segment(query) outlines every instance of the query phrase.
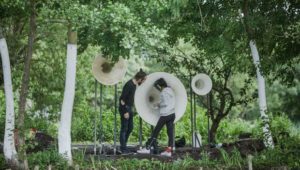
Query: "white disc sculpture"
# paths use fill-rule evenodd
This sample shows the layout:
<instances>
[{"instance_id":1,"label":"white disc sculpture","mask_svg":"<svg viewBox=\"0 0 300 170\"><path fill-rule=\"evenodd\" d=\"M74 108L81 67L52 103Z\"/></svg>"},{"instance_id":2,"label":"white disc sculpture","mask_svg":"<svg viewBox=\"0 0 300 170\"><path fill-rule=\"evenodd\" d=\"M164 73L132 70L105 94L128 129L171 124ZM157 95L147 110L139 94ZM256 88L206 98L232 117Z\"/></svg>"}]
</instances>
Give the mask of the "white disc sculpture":
<instances>
[{"instance_id":1,"label":"white disc sculpture","mask_svg":"<svg viewBox=\"0 0 300 170\"><path fill-rule=\"evenodd\" d=\"M110 64L107 60L100 55L95 58L95 59L92 66L92 72L97 81L105 85L114 85L121 81L124 77L126 73L126 63L124 59L123 58L119 58L119 61L112 66Z\"/></svg>"},{"instance_id":2,"label":"white disc sculpture","mask_svg":"<svg viewBox=\"0 0 300 170\"><path fill-rule=\"evenodd\" d=\"M173 89L175 93L176 103L175 110L176 118L174 123L178 121L184 114L186 109L187 103L187 94L185 89L184 86L179 79L172 75L168 73L162 72L158 72L148 75L146 80L142 85L138 87L135 93L135 107L140 117L146 122L154 126L157 124L159 117L159 111L157 108L153 107L153 105L159 102L159 96L160 92L153 86L155 81L159 79L160 78L164 78L169 86Z\"/></svg>"},{"instance_id":3,"label":"white disc sculpture","mask_svg":"<svg viewBox=\"0 0 300 170\"><path fill-rule=\"evenodd\" d=\"M208 75L201 73L193 77L192 82L192 88L195 93L199 95L205 95L209 93L211 91L212 87L212 81Z\"/></svg>"}]
</instances>

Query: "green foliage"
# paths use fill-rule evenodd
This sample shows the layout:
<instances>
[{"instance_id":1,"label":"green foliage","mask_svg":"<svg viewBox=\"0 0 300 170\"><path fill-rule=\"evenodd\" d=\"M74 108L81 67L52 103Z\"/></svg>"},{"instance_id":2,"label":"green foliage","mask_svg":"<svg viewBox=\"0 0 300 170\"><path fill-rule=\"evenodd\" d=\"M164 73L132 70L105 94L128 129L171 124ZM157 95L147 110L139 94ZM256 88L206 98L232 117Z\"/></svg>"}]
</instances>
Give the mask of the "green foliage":
<instances>
[{"instance_id":1,"label":"green foliage","mask_svg":"<svg viewBox=\"0 0 300 170\"><path fill-rule=\"evenodd\" d=\"M220 126L217 135L217 141L224 143L232 142L238 140L238 136L243 133L252 133L253 129L258 125L254 120L253 122L247 121L240 119L226 119L220 123Z\"/></svg>"},{"instance_id":2,"label":"green foliage","mask_svg":"<svg viewBox=\"0 0 300 170\"><path fill-rule=\"evenodd\" d=\"M216 141L223 142L230 142L237 139L238 134L245 132L252 132L255 137L261 138L262 131L257 120L259 114L258 105L252 100L257 98L253 81L255 72L249 52L248 41L239 13L241 6L241 1L182 1L178 0L142 1L138 0L116 1L74 0L37 1L37 40L34 46L34 53L30 75L30 85L28 98L29 104L26 119L26 129L34 127L55 137L57 136L57 124L62 102L65 77L65 55L67 36L67 25L72 24L73 29L78 31L79 39L78 44L79 52L77 65L76 86L76 95L74 104L72 126L72 140L76 142L81 141L93 141L95 124L98 137L100 135L99 118L99 111L94 109L94 102L99 103L99 98L94 96L94 79L91 73L91 64L95 55L101 53L115 61L120 56L130 59L126 80L130 79L139 68L144 68L147 72L160 71L172 72L179 77L187 88L189 83L187 76L201 72L209 74L213 80L214 88L223 88L225 80L235 99L236 105L232 110L230 118L221 122ZM296 168L300 163L292 157L299 157L298 153L291 150L299 141L293 138L300 135L298 130L284 113L290 115L299 115L299 28L298 2L294 1L267 2L250 1L249 7L250 11L249 22L254 29L256 41L261 55L262 66L265 76L272 84L271 88L267 89L268 106L269 112L275 116L271 118L271 130L278 143L274 151L267 151L257 158L257 164L280 165L288 164ZM28 1L20 0L15 1L1 0L0 5L0 19L8 44L12 68L13 87L15 94L15 106L17 106L18 92L20 87L27 41L28 27ZM176 161L173 165L155 161L141 160L121 160L115 165L108 161L97 162L93 157L89 159L95 167L111 169L124 165L125 169L140 169L144 167L148 168L177 169L205 165L213 166L218 163L208 159L208 154L203 154L203 159L196 163L190 158ZM103 137L106 142L113 142L114 117L113 88L105 88L105 94L103 106ZM176 125L176 136L184 136L189 144L191 142L190 109L189 103L184 117ZM207 119L204 109L197 105L197 126L203 141L207 141ZM0 82L0 127L5 127L5 101L2 83ZM48 160L61 159L48 151L45 154L33 154L34 159L46 165ZM240 167L236 160L241 161L237 153L232 157L224 153L222 163L228 166ZM139 119L136 115L134 119L135 128L129 140L134 143L138 141L138 130ZM151 132L151 126L143 122L143 142L149 137ZM164 128L159 137L160 144L164 144L168 139ZM286 132L292 136L291 140L283 140L279 137L281 132ZM214 107L218 108L218 101L222 93L215 92ZM120 118L117 112L117 135L119 132ZM3 140L4 128L0 130L0 139ZM285 144L288 152L277 147ZM84 158L82 152L78 159L83 162ZM289 87L282 85L282 79L287 83ZM2 80L2 72L0 71L0 80ZM225 99L227 107L229 98ZM277 159L276 154L283 155ZM122 86L120 82L119 94ZM228 75L228 81L224 78ZM88 164L83 165L90 168ZM242 119L252 120L251 122ZM280 162L279 158L284 160Z\"/></svg>"},{"instance_id":3,"label":"green foliage","mask_svg":"<svg viewBox=\"0 0 300 170\"><path fill-rule=\"evenodd\" d=\"M288 86L279 81L272 82L272 84L268 91L269 93L269 97L268 95L269 100L268 104L271 106L270 108L272 112L279 113L285 112L294 121L295 121L299 118L300 114L299 110L300 110L298 103L299 103L300 87L300 81L299 77L300 73L300 66L299 62L293 64L293 67L295 67L294 74L293 72L294 81Z\"/></svg>"},{"instance_id":4,"label":"green foliage","mask_svg":"<svg viewBox=\"0 0 300 170\"><path fill-rule=\"evenodd\" d=\"M93 107L83 103L79 103L76 108L73 109L76 110L72 118L72 124L76 126L72 126L71 131L72 136L72 140L77 141L93 141L94 137L94 123L95 119L98 125L99 123L99 117L97 116L98 112L97 114L93 109Z\"/></svg>"},{"instance_id":5,"label":"green foliage","mask_svg":"<svg viewBox=\"0 0 300 170\"><path fill-rule=\"evenodd\" d=\"M300 167L300 160L299 162L300 151L299 144L300 140L299 136L291 136L293 137L288 137L280 140L277 144L274 149L265 150L258 154L254 156L253 163L254 167L257 168L263 168L270 167L270 165L275 166L273 167L280 166L287 166L291 168L296 168L296 169Z\"/></svg>"},{"instance_id":6,"label":"green foliage","mask_svg":"<svg viewBox=\"0 0 300 170\"><path fill-rule=\"evenodd\" d=\"M101 46L101 51L104 56L115 61L121 56L127 58L131 55L142 55L143 51L149 52L153 49L163 49L156 44L164 42L164 38L167 36L165 30L161 29L153 24L150 18L141 18L139 11L144 9L136 9L136 7L147 9L153 5L151 2L147 5L130 3L112 2L100 4L104 6L100 11L98 5L90 5L91 11L87 20L86 24L81 24L79 31L79 40L81 44L79 51L85 50L90 45Z\"/></svg>"},{"instance_id":7,"label":"green foliage","mask_svg":"<svg viewBox=\"0 0 300 170\"><path fill-rule=\"evenodd\" d=\"M270 127L272 134L273 137L276 142L277 143L287 136L298 138L300 137L299 131L299 127L292 123L288 116L284 114L283 114L272 117L271 116ZM263 133L261 129L262 129L262 125L261 121L255 121L255 126L253 126L252 131L253 137L259 138L262 139Z\"/></svg>"},{"instance_id":8,"label":"green foliage","mask_svg":"<svg viewBox=\"0 0 300 170\"><path fill-rule=\"evenodd\" d=\"M122 169L126 170L137 169L148 169L155 170L153 169L173 170L188 169L200 167L217 167L217 162L215 161L211 161L215 163L209 165L205 164L201 161L196 161L191 158L187 156L183 159L179 159L171 163L169 162L163 162L156 159L150 159L152 160L144 159L129 159L121 158L113 161L109 160L99 160L101 161L94 160L94 156L92 156L88 158L88 162L87 160L83 158L80 160L76 159L75 164L79 164L81 168L87 169L93 167L93 168L104 169Z\"/></svg>"},{"instance_id":9,"label":"green foliage","mask_svg":"<svg viewBox=\"0 0 300 170\"><path fill-rule=\"evenodd\" d=\"M135 158L131 159L122 158L114 160L96 160L96 157L91 156L85 157L84 152L78 152L74 153L74 164L78 164L82 168L86 169L90 168L109 169L167 169L174 169L178 170L183 169L197 169L200 167L206 168L221 169L244 169L247 165L247 158L243 158L238 150L234 149L228 153L225 150L221 149L221 157L217 159L211 159L209 153L203 152L201 154L201 160L195 160L186 154L182 159L178 159L172 162L168 162L160 161L154 158L150 160L146 159L139 159L139 160ZM265 150L259 153L255 154L252 161L255 169L260 169L276 167L283 166L287 166L290 168L298 169L300 165L298 160L300 152L298 144L300 138L295 138L294 137L282 141L282 145L276 145L275 149L269 150Z\"/></svg>"},{"instance_id":10,"label":"green foliage","mask_svg":"<svg viewBox=\"0 0 300 170\"><path fill-rule=\"evenodd\" d=\"M291 133L292 131L293 126L294 126L290 119L289 119L287 115L283 114L279 116L275 116L271 119L270 126L271 132L273 132L273 134L272 135L276 137L279 136L280 133L284 132Z\"/></svg>"},{"instance_id":11,"label":"green foliage","mask_svg":"<svg viewBox=\"0 0 300 170\"><path fill-rule=\"evenodd\" d=\"M204 152L204 151L200 153L201 159L199 160L199 164L209 167L213 168L217 165L215 164L218 164L218 160L214 159L211 159L210 157L210 153L208 152Z\"/></svg>"},{"instance_id":12,"label":"green foliage","mask_svg":"<svg viewBox=\"0 0 300 170\"><path fill-rule=\"evenodd\" d=\"M190 102L188 102L187 105L186 111L184 115L181 120L177 123L176 124L177 131L175 132L180 136L184 136L186 139L187 143L191 143L191 121L190 117L191 115L191 111ZM194 129L201 134L200 135L202 136L202 142L205 143L206 143L208 138L207 135L207 125L208 121L207 120L208 118L206 114L206 110L202 107L197 106L196 109L196 127L198 128ZM184 131L180 130L182 129L186 129Z\"/></svg>"},{"instance_id":13,"label":"green foliage","mask_svg":"<svg viewBox=\"0 0 300 170\"><path fill-rule=\"evenodd\" d=\"M220 150L222 157L222 161L223 161L225 166L228 167L242 169L242 168L245 164L245 163L242 157L241 156L239 151L238 151L235 147L231 153L227 153L225 150L221 149Z\"/></svg>"},{"instance_id":14,"label":"green foliage","mask_svg":"<svg viewBox=\"0 0 300 170\"><path fill-rule=\"evenodd\" d=\"M262 56L263 68L265 72L273 71L271 73L276 75L276 79L282 80L288 84L292 82L294 77L293 78L294 67L293 63L299 63L299 41L289 36L290 34L296 35L299 33L299 29L292 29L298 27L299 27L299 16L295 14L298 8L299 2L295 1L283 1L275 3L265 2L259 3L252 1L249 5L249 12L252 12L248 18L250 23L253 27L253 33L255 38L258 42ZM288 5L289 10L286 10ZM261 10L255 10L257 9L263 9ZM265 28L271 28L267 30ZM272 61L276 61L275 63Z\"/></svg>"},{"instance_id":15,"label":"green foliage","mask_svg":"<svg viewBox=\"0 0 300 170\"><path fill-rule=\"evenodd\" d=\"M90 165L90 163L85 160L85 152L86 150L76 150L72 151L72 153L73 161L82 168L87 167L91 166Z\"/></svg>"},{"instance_id":16,"label":"green foliage","mask_svg":"<svg viewBox=\"0 0 300 170\"><path fill-rule=\"evenodd\" d=\"M6 163L5 158L3 154L0 154L0 169L5 169L9 168L7 164Z\"/></svg>"},{"instance_id":17,"label":"green foliage","mask_svg":"<svg viewBox=\"0 0 300 170\"><path fill-rule=\"evenodd\" d=\"M246 104L252 100L251 92L248 91L248 87L251 86L252 79L246 76L240 79L240 75L244 72L250 71L253 67L244 67L250 65L250 60L246 60L246 54L235 51L233 47L228 48L222 48L227 40L226 37L221 36L217 38L224 40L219 46L210 44L211 43L198 45L193 41L197 41L195 37L188 41L183 41L182 39L178 39L172 49L168 51L170 56L165 58L160 58L159 61L163 61L168 69L167 70L172 72L180 77L185 77L192 76L198 73L206 73L211 77L213 84L211 108L212 120L214 124L218 124L223 118L232 113L232 109L238 106ZM234 85L237 84L235 78L243 82L238 86ZM201 105L206 106L205 100L201 100ZM189 79L184 79L185 83L189 83ZM207 49L215 47L217 49ZM212 136L212 140L214 140L214 136ZM218 33L222 35L222 32Z\"/></svg>"},{"instance_id":18,"label":"green foliage","mask_svg":"<svg viewBox=\"0 0 300 170\"><path fill-rule=\"evenodd\" d=\"M154 159L149 160L147 159L129 159L123 158L112 160L99 160L92 155L86 156L84 151L73 151L73 157L74 165L79 165L80 168L85 169L95 168L102 169L164 169L169 170L174 169L178 170L183 169L193 169L201 167L206 168L210 168L217 169L221 168L230 169L244 169L247 165L247 158L242 158L238 150L234 149L229 153L221 149L221 159L211 159L208 153L202 151L200 160L195 160L189 156L185 156L184 158L171 162L165 162ZM300 165L300 163L298 159L300 152L298 144L300 138L296 138L292 137L294 138L289 138L283 141L281 145L276 145L275 149L271 150L266 150L261 152L254 155L253 161L253 165L255 169L259 169L282 166L287 166L290 168L295 168L297 169ZM41 157L46 166L49 161L44 161L43 155ZM39 166L44 167L41 162ZM47 158L47 160L51 160L51 158ZM57 161L55 165L59 165ZM56 157L54 156L48 156L51 157Z\"/></svg>"},{"instance_id":19,"label":"green foliage","mask_svg":"<svg viewBox=\"0 0 300 170\"><path fill-rule=\"evenodd\" d=\"M47 150L42 152L32 153L28 155L28 161L30 169L32 169L37 165L38 165L40 169L46 169L48 165L52 165L55 169L59 169L63 170L67 168L68 166L66 160L60 156L57 150L53 149L54 150Z\"/></svg>"}]
</instances>

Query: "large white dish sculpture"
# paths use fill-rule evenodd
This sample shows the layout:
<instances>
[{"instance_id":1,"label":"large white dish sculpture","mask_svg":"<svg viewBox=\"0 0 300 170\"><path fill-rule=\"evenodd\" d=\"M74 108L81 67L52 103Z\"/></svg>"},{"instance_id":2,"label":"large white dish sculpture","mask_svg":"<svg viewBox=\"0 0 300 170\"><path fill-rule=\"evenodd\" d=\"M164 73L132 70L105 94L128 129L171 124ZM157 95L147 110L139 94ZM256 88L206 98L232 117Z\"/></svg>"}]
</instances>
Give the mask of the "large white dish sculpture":
<instances>
[{"instance_id":1,"label":"large white dish sculpture","mask_svg":"<svg viewBox=\"0 0 300 170\"><path fill-rule=\"evenodd\" d=\"M204 95L208 94L211 90L212 88L212 81L208 75L201 73L193 77L191 85L192 85L192 88L195 93L199 95Z\"/></svg>"},{"instance_id":2,"label":"large white dish sculpture","mask_svg":"<svg viewBox=\"0 0 300 170\"><path fill-rule=\"evenodd\" d=\"M92 67L92 72L97 81L105 85L114 85L121 81L124 77L126 73L126 63L124 59L120 57L118 62L116 63L112 66L110 66L108 61L100 55L94 59Z\"/></svg>"},{"instance_id":3,"label":"large white dish sculpture","mask_svg":"<svg viewBox=\"0 0 300 170\"><path fill-rule=\"evenodd\" d=\"M143 84L138 87L135 93L135 107L140 117L146 122L154 126L157 124L159 117L159 110L153 106L157 103L159 102L159 96L160 92L153 86L155 81L159 79L160 78L164 78L169 86L173 89L175 93L176 103L175 110L176 118L174 123L178 121L183 115L185 112L187 104L187 94L185 89L184 86L179 79L172 75L168 73L162 72L158 72L148 75L146 80Z\"/></svg>"}]
</instances>

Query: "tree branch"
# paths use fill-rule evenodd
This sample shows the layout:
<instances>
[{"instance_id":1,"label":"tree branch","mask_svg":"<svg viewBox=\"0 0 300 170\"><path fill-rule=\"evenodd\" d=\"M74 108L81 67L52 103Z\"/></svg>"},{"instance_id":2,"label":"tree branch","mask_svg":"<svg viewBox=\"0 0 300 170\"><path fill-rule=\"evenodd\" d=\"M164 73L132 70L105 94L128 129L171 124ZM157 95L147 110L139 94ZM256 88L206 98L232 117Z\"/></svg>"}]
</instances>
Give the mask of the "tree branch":
<instances>
[{"instance_id":1,"label":"tree branch","mask_svg":"<svg viewBox=\"0 0 300 170\"><path fill-rule=\"evenodd\" d=\"M224 90L229 93L227 93L230 97L230 101L229 105L223 115L225 116L229 114L229 112L234 105L235 103L234 102L234 98L232 92L229 88L225 88Z\"/></svg>"},{"instance_id":2,"label":"tree branch","mask_svg":"<svg viewBox=\"0 0 300 170\"><path fill-rule=\"evenodd\" d=\"M248 22L249 17L248 2L248 0L244 0L242 11L243 11L243 16L244 14L243 18L244 22L243 22L247 35L250 40L254 38L253 36L254 36L253 30L250 28L248 23L249 21Z\"/></svg>"},{"instance_id":3,"label":"tree branch","mask_svg":"<svg viewBox=\"0 0 300 170\"><path fill-rule=\"evenodd\" d=\"M3 31L2 32L2 27L0 25L0 39L4 38Z\"/></svg>"}]
</instances>

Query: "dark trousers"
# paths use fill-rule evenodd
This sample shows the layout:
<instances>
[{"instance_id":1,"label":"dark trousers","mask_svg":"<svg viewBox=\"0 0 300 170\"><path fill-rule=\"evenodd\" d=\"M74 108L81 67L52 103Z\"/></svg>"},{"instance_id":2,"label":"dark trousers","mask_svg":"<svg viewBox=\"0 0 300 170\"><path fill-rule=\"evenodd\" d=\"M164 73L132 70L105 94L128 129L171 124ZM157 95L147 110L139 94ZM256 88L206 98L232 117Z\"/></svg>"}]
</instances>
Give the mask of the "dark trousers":
<instances>
[{"instance_id":1,"label":"dark trousers","mask_svg":"<svg viewBox=\"0 0 300 170\"><path fill-rule=\"evenodd\" d=\"M168 145L169 147L173 147L174 139L174 132L173 134L174 127L175 113L172 114L167 116L161 116L158 121L153 131L151 136L151 140L156 139L158 138L159 133L163 127L165 124L167 128L168 141Z\"/></svg>"},{"instance_id":2,"label":"dark trousers","mask_svg":"<svg viewBox=\"0 0 300 170\"><path fill-rule=\"evenodd\" d=\"M127 119L124 118L124 115L125 113L120 112L121 121L120 138L120 150L123 151L127 150L127 142L130 135L133 129L133 113L131 109L132 108L127 109L129 110L129 118Z\"/></svg>"}]
</instances>

